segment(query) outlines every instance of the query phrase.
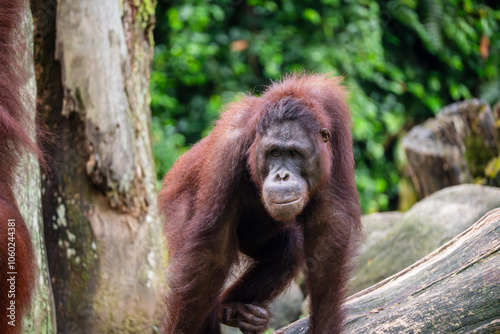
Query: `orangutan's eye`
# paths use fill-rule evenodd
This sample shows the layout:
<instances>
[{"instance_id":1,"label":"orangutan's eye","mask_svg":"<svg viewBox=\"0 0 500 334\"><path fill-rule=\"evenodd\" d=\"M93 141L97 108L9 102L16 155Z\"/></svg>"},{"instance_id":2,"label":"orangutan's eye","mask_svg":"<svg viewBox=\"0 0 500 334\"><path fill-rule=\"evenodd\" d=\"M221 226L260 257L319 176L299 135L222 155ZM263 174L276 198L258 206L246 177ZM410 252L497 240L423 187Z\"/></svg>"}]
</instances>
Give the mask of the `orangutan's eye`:
<instances>
[{"instance_id":1,"label":"orangutan's eye","mask_svg":"<svg viewBox=\"0 0 500 334\"><path fill-rule=\"evenodd\" d=\"M297 150L293 149L291 151L290 149L289 156L291 158L297 158L299 156L299 152Z\"/></svg>"},{"instance_id":2,"label":"orangutan's eye","mask_svg":"<svg viewBox=\"0 0 500 334\"><path fill-rule=\"evenodd\" d=\"M275 157L279 157L281 155L280 151L276 148L275 148L271 150L270 153L271 155Z\"/></svg>"}]
</instances>

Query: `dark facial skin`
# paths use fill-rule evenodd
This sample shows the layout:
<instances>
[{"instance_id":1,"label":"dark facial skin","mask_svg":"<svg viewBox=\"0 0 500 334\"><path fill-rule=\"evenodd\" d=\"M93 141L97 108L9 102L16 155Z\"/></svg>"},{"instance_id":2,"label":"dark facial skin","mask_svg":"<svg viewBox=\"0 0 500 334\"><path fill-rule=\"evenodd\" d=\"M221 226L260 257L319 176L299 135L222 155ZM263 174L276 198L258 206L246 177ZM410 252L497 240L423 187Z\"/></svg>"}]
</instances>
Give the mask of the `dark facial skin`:
<instances>
[{"instance_id":1,"label":"dark facial skin","mask_svg":"<svg viewBox=\"0 0 500 334\"><path fill-rule=\"evenodd\" d=\"M319 151L313 136L319 134L308 134L298 121L285 121L270 126L261 137L257 149L257 174L262 185L262 200L266 209L273 219L280 221L285 221L295 218L304 208L308 202L311 193L318 185L321 179L321 171Z\"/></svg>"}]
</instances>

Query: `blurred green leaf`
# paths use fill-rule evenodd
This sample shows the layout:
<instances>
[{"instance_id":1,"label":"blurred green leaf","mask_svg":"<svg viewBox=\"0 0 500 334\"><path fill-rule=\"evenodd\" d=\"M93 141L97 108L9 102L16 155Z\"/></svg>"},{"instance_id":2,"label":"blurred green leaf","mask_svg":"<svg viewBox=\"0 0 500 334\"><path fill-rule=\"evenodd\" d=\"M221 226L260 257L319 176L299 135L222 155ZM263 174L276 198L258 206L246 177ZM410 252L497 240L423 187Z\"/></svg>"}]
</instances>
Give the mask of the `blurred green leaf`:
<instances>
[{"instance_id":1,"label":"blurred green leaf","mask_svg":"<svg viewBox=\"0 0 500 334\"><path fill-rule=\"evenodd\" d=\"M303 17L307 20L316 25L320 24L321 22L321 17L319 13L314 9L310 8L308 8L303 11Z\"/></svg>"}]
</instances>

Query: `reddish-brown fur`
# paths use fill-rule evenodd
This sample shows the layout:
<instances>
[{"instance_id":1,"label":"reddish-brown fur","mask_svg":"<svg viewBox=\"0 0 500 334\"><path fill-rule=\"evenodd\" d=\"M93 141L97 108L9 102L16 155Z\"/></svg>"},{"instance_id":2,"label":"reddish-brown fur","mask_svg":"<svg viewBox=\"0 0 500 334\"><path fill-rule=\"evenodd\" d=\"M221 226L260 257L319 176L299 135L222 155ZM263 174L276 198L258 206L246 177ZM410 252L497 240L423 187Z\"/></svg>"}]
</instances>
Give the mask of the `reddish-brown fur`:
<instances>
[{"instance_id":1,"label":"reddish-brown fur","mask_svg":"<svg viewBox=\"0 0 500 334\"><path fill-rule=\"evenodd\" d=\"M169 290L166 297L166 318L163 328L164 333L220 333L221 305L237 301L264 306L281 293L300 270L305 269L311 300L311 333L337 333L341 330L344 317L342 308L345 286L350 270L350 263L361 233L359 201L354 178L354 165L349 113L340 79L325 75L293 74L271 85L260 98L245 96L237 102L230 104L222 114L211 134L194 146L177 161L163 181L163 188L159 196L159 209L165 218L164 230L169 248ZM280 223L264 225L269 236L277 234L280 247L280 251L254 250L256 260L242 278L225 290L224 285L229 269L237 260L237 252L243 246L238 243L236 228L239 221L252 219L258 229L260 221L272 222L270 216L263 210L259 195L259 184L255 164L255 142L259 140L258 128L263 122L274 117L271 106L290 96L304 104L314 124L303 124L330 130L332 137L321 153L323 181L303 211L292 223L284 226Z\"/></svg>"},{"instance_id":2,"label":"reddish-brown fur","mask_svg":"<svg viewBox=\"0 0 500 334\"><path fill-rule=\"evenodd\" d=\"M17 36L22 36L20 28L23 21L23 14L28 7L27 2L23 0L0 0L0 333L10 334L20 332L22 323L22 314L29 307L34 277L34 266L32 245L29 232L21 215L14 196L13 187L16 182L15 170L19 163L24 150L30 150L38 154L38 149L25 130L29 123L26 107L26 85L28 76L21 63L26 54L26 47L23 41ZM15 270L11 270L8 266L8 219L15 219ZM13 271L18 272L15 276L15 298L9 298L8 294L10 289L7 279L13 276L6 273ZM7 317L7 308L13 299L15 303L15 327L8 324L11 319Z\"/></svg>"}]
</instances>

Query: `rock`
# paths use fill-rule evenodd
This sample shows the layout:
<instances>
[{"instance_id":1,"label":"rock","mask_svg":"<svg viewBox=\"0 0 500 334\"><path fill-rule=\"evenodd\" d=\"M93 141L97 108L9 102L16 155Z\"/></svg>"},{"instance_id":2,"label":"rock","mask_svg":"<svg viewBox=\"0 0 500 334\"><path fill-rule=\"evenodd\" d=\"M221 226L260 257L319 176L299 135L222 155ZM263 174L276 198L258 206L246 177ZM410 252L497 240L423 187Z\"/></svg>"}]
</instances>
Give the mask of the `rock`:
<instances>
[{"instance_id":1,"label":"rock","mask_svg":"<svg viewBox=\"0 0 500 334\"><path fill-rule=\"evenodd\" d=\"M279 328L284 326L298 319L302 312L301 307L304 300L304 296L300 288L297 283L293 282L284 294L271 303L270 308L272 316L269 326L271 328Z\"/></svg>"},{"instance_id":2,"label":"rock","mask_svg":"<svg viewBox=\"0 0 500 334\"><path fill-rule=\"evenodd\" d=\"M445 243L468 228L489 210L500 207L500 188L468 184L446 188L435 193L414 205L407 213L396 212L371 214L362 218L367 237L366 242L360 253L358 268L352 282L352 292L360 291L405 268Z\"/></svg>"},{"instance_id":3,"label":"rock","mask_svg":"<svg viewBox=\"0 0 500 334\"><path fill-rule=\"evenodd\" d=\"M242 332L237 328L232 327L224 325L221 325L222 333L223 334L241 334Z\"/></svg>"},{"instance_id":4,"label":"rock","mask_svg":"<svg viewBox=\"0 0 500 334\"><path fill-rule=\"evenodd\" d=\"M310 296L307 296L302 303L301 307L301 311L303 315L307 315L310 314Z\"/></svg>"}]
</instances>

